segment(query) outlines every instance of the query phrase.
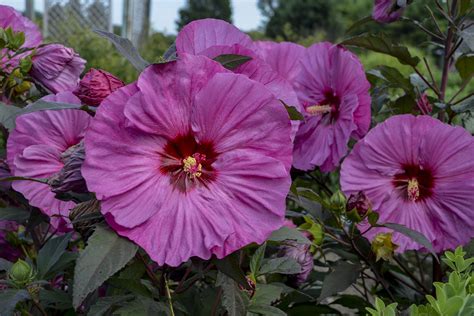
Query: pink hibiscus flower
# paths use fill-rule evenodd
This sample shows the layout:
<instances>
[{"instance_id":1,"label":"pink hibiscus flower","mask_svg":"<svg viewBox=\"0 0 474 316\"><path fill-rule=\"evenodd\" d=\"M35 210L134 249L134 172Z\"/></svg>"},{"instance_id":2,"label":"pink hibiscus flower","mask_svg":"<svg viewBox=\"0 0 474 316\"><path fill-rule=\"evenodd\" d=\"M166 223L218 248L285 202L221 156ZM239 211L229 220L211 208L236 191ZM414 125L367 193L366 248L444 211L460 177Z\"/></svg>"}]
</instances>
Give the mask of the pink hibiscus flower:
<instances>
[{"instance_id":1,"label":"pink hibiscus flower","mask_svg":"<svg viewBox=\"0 0 474 316\"><path fill-rule=\"evenodd\" d=\"M459 127L452 127L428 116L399 115L392 117L370 131L365 138L358 142L349 156L344 160L341 170L341 188L348 195L363 191L379 214L381 223L388 222L397 223L422 233L432 242L436 251L441 251L467 243L474 235L474 211L472 207L474 201L474 139L467 131ZM399 245L398 252L410 249L420 249L421 245L398 233L394 233L393 240ZM386 229L374 228L364 235L370 239ZM360 229L364 230L368 224L363 224Z\"/></svg>"},{"instance_id":2,"label":"pink hibiscus flower","mask_svg":"<svg viewBox=\"0 0 474 316\"><path fill-rule=\"evenodd\" d=\"M85 112L72 109L46 110L25 114L17 118L15 128L8 138L7 149L7 161L14 176L19 176L40 179L48 179L60 172L64 165L64 157L68 157L68 150L81 141L92 117ZM55 195L47 184L30 181L14 181L12 185L13 189L21 193L29 200L30 204L41 209L47 216L63 216L67 217L70 209L75 206L75 202L67 202L56 199ZM60 217L52 221L54 227L63 226L64 222Z\"/></svg>"},{"instance_id":3,"label":"pink hibiscus flower","mask_svg":"<svg viewBox=\"0 0 474 316\"><path fill-rule=\"evenodd\" d=\"M116 231L141 246L158 264L176 266L194 256L207 259L215 254L219 259L252 242L262 243L272 231L282 226L285 212L285 199L290 185L289 170L291 163L290 123L286 111L277 100L262 84L229 72L216 62L202 56L193 56L181 53L178 61L150 66L140 76L136 84L129 85L116 91L103 101L85 137L86 158L82 172L89 188L101 201L101 210Z\"/></svg>"},{"instance_id":4,"label":"pink hibiscus flower","mask_svg":"<svg viewBox=\"0 0 474 316\"><path fill-rule=\"evenodd\" d=\"M300 127L295 139L294 158L294 167L303 170L309 170L318 165L322 171L332 171L338 166L341 159L347 152L347 143L351 137L357 139L361 137L367 132L370 125L371 115L369 89L370 85L365 76L363 67L356 56L342 47L325 42L313 45L307 49L300 63L301 69L294 82L299 99L305 108L305 121Z\"/></svg>"},{"instance_id":5,"label":"pink hibiscus flower","mask_svg":"<svg viewBox=\"0 0 474 316\"><path fill-rule=\"evenodd\" d=\"M393 22L397 20L402 16L404 9L397 4L397 0L375 0L372 16L375 21L382 23L389 23Z\"/></svg>"},{"instance_id":6,"label":"pink hibiscus flower","mask_svg":"<svg viewBox=\"0 0 474 316\"><path fill-rule=\"evenodd\" d=\"M261 58L257 55L256 47L248 35L244 33L234 26L222 20L210 19L204 19L191 22L182 29L179 33L176 40L176 49L178 54L186 53L196 55L203 55L213 59L219 55L228 54L236 54L250 57L253 59L232 70L235 73L242 74L265 85L277 98L283 101L288 105L295 106L298 110L302 110L299 103L294 89L288 81ZM292 138L295 135L299 125L299 121L292 121Z\"/></svg>"}]
</instances>

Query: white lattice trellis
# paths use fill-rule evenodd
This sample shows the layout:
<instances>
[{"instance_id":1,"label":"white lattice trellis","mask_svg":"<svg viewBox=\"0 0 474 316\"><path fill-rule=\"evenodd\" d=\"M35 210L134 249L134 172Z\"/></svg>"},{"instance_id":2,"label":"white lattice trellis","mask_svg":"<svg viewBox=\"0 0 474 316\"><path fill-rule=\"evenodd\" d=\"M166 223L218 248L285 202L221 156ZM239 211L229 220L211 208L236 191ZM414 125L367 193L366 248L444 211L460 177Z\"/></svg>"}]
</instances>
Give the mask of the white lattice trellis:
<instances>
[{"instance_id":1,"label":"white lattice trellis","mask_svg":"<svg viewBox=\"0 0 474 316\"><path fill-rule=\"evenodd\" d=\"M55 41L67 42L70 36L85 29L98 29L112 31L112 24L111 20L112 4L111 0L46 0L45 3L43 31L45 36Z\"/></svg>"}]
</instances>

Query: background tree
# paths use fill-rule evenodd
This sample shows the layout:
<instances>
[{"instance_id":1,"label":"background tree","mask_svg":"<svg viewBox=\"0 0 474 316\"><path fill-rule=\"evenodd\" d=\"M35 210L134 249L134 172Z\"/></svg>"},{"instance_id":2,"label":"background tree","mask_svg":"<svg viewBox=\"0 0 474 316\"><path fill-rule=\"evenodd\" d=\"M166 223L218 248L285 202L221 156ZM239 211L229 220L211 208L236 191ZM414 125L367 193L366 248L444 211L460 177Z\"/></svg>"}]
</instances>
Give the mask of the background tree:
<instances>
[{"instance_id":1,"label":"background tree","mask_svg":"<svg viewBox=\"0 0 474 316\"><path fill-rule=\"evenodd\" d=\"M206 18L212 18L221 19L232 23L232 8L229 0L187 0L185 7L179 10L179 18L176 22L179 30L185 25L194 20Z\"/></svg>"}]
</instances>

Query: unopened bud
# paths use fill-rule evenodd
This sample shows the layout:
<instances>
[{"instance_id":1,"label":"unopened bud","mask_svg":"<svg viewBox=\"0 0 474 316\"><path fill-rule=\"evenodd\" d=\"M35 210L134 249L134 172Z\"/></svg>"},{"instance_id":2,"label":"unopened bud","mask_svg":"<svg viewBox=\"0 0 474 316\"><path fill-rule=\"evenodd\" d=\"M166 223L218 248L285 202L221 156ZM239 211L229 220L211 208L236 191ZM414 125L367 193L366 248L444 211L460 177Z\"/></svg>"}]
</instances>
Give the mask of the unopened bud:
<instances>
[{"instance_id":1,"label":"unopened bud","mask_svg":"<svg viewBox=\"0 0 474 316\"><path fill-rule=\"evenodd\" d=\"M35 275L33 268L27 262L20 259L10 268L9 275L9 277L14 284L20 287L24 287L34 279Z\"/></svg>"},{"instance_id":2,"label":"unopened bud","mask_svg":"<svg viewBox=\"0 0 474 316\"><path fill-rule=\"evenodd\" d=\"M346 207L346 212L352 212L354 209L360 217L364 217L366 215L370 212L372 207L370 202L364 192L361 191L356 194L351 194L347 202Z\"/></svg>"},{"instance_id":3,"label":"unopened bud","mask_svg":"<svg viewBox=\"0 0 474 316\"><path fill-rule=\"evenodd\" d=\"M83 193L87 192L87 187L84 179L81 173L81 168L85 158L85 151L83 141L71 147L60 156L64 164L63 168L58 173L54 175L48 180L48 184L50 185L53 192L57 194L66 193L68 192Z\"/></svg>"},{"instance_id":4,"label":"unopened bud","mask_svg":"<svg viewBox=\"0 0 474 316\"><path fill-rule=\"evenodd\" d=\"M301 269L299 273L289 276L289 280L290 284L297 287L303 284L308 278L314 267L313 256L310 251L310 245L298 243L294 241L287 240L281 248L279 252L281 257L289 257L295 259L300 265Z\"/></svg>"},{"instance_id":5,"label":"unopened bud","mask_svg":"<svg viewBox=\"0 0 474 316\"><path fill-rule=\"evenodd\" d=\"M344 194L339 190L338 190L331 196L330 201L331 205L336 208L341 210L345 208L346 204L346 198Z\"/></svg>"},{"instance_id":6,"label":"unopened bud","mask_svg":"<svg viewBox=\"0 0 474 316\"><path fill-rule=\"evenodd\" d=\"M398 246L392 242L392 233L378 233L372 241L372 245L371 246L372 250L376 255L376 261L382 259L387 261L392 258L394 253Z\"/></svg>"}]
</instances>

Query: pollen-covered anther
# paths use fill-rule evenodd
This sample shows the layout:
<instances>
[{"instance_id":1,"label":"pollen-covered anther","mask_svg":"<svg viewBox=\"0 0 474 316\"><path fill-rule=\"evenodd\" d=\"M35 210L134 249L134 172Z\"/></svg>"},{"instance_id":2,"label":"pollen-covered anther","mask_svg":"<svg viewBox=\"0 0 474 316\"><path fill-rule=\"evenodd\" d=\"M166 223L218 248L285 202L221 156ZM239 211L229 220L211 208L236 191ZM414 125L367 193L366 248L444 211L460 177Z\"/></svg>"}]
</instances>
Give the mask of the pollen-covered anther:
<instances>
[{"instance_id":1,"label":"pollen-covered anther","mask_svg":"<svg viewBox=\"0 0 474 316\"><path fill-rule=\"evenodd\" d=\"M196 153L191 156L189 156L183 159L183 171L187 173L190 179L199 178L202 174L202 166L201 162L205 160L206 156L202 154L198 153Z\"/></svg>"},{"instance_id":2,"label":"pollen-covered anther","mask_svg":"<svg viewBox=\"0 0 474 316\"><path fill-rule=\"evenodd\" d=\"M332 111L332 106L330 105L314 105L306 108L306 112L311 115L315 115L329 113Z\"/></svg>"},{"instance_id":3,"label":"pollen-covered anther","mask_svg":"<svg viewBox=\"0 0 474 316\"><path fill-rule=\"evenodd\" d=\"M407 193L409 200L413 201L417 201L419 199L420 195L420 190L418 180L415 178L413 178L408 180Z\"/></svg>"}]
</instances>

